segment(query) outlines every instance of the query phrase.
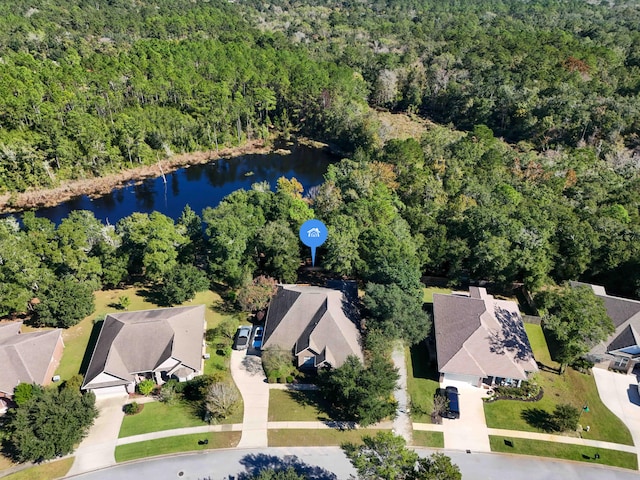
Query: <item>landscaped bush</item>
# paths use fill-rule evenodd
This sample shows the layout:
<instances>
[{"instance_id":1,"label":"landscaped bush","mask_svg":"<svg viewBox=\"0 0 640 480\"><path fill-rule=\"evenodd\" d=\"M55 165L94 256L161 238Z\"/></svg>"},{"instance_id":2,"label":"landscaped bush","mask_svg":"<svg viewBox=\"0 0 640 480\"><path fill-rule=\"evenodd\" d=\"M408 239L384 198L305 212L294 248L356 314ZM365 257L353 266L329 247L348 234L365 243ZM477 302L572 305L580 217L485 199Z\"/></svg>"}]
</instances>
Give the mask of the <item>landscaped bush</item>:
<instances>
[{"instance_id":1,"label":"landscaped bush","mask_svg":"<svg viewBox=\"0 0 640 480\"><path fill-rule=\"evenodd\" d=\"M178 393L176 389L176 385L180 383L175 380L171 380L166 383L160 388L159 399L160 401L169 405L174 404L178 399Z\"/></svg>"},{"instance_id":2,"label":"landscaped bush","mask_svg":"<svg viewBox=\"0 0 640 480\"><path fill-rule=\"evenodd\" d=\"M279 377L278 379L278 383L282 384L286 383L286 378L284 377Z\"/></svg>"},{"instance_id":3,"label":"landscaped bush","mask_svg":"<svg viewBox=\"0 0 640 480\"><path fill-rule=\"evenodd\" d=\"M268 379L268 383L270 383L271 384L276 383L277 380L275 376L269 376Z\"/></svg>"},{"instance_id":4,"label":"landscaped bush","mask_svg":"<svg viewBox=\"0 0 640 480\"><path fill-rule=\"evenodd\" d=\"M593 368L595 364L592 362L588 360L583 358L579 358L571 364L571 367L578 371L582 373L588 374L591 368Z\"/></svg>"},{"instance_id":5,"label":"landscaped bush","mask_svg":"<svg viewBox=\"0 0 640 480\"><path fill-rule=\"evenodd\" d=\"M494 395L494 399L503 399L526 400L537 399L541 398L541 387L536 383L526 381L522 382L520 387L495 386L493 387Z\"/></svg>"},{"instance_id":6,"label":"landscaped bush","mask_svg":"<svg viewBox=\"0 0 640 480\"><path fill-rule=\"evenodd\" d=\"M294 360L291 351L272 347L269 347L263 351L262 358L262 362L267 378L271 377L282 378L286 379L287 376L295 376L297 371L293 363Z\"/></svg>"},{"instance_id":7,"label":"landscaped bush","mask_svg":"<svg viewBox=\"0 0 640 480\"><path fill-rule=\"evenodd\" d=\"M294 379L294 377L292 376L287 376L286 379L286 383L293 383Z\"/></svg>"},{"instance_id":8,"label":"landscaped bush","mask_svg":"<svg viewBox=\"0 0 640 480\"><path fill-rule=\"evenodd\" d=\"M145 396L149 395L153 390L156 386L156 385L154 381L150 379L146 379L141 382L137 385L137 389L139 393Z\"/></svg>"},{"instance_id":9,"label":"landscaped bush","mask_svg":"<svg viewBox=\"0 0 640 480\"><path fill-rule=\"evenodd\" d=\"M134 415L138 413L142 410L143 406L143 405L139 404L136 402L131 402L133 403L126 404L123 408L124 413L127 415Z\"/></svg>"}]
</instances>

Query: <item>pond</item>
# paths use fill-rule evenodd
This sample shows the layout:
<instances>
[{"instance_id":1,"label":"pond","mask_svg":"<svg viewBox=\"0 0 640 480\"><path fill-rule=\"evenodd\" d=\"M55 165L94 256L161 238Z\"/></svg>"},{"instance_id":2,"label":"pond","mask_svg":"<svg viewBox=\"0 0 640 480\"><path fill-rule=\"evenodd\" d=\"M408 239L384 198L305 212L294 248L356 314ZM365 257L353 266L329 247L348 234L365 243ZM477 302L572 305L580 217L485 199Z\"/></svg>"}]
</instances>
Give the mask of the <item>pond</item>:
<instances>
[{"instance_id":1,"label":"pond","mask_svg":"<svg viewBox=\"0 0 640 480\"><path fill-rule=\"evenodd\" d=\"M135 212L149 213L158 211L174 219L178 218L187 204L199 215L205 207L215 207L226 196L238 189L250 189L252 184L267 181L274 190L278 178L283 176L287 178L295 177L303 186L305 192L323 182L323 177L330 163L336 161L334 157L322 150L301 145L295 145L289 154L278 149L278 153L262 154L253 154L227 159L219 159L207 164L196 165L180 169L166 175L166 183L162 177L147 179L138 184L131 184L114 190L106 195L94 198L82 196L70 200L53 207L43 208L36 211L36 216L48 218L57 224L73 210L90 210L101 221L113 224Z\"/></svg>"}]
</instances>

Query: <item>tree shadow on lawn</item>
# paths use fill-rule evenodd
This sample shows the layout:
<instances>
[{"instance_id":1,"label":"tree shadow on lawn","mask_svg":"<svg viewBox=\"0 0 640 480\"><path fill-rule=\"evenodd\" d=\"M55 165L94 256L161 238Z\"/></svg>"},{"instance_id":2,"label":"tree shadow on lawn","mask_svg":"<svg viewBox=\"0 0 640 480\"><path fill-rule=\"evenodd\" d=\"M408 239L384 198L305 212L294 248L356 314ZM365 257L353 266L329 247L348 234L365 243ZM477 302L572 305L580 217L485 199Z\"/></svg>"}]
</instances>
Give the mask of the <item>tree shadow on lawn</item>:
<instances>
[{"instance_id":1,"label":"tree shadow on lawn","mask_svg":"<svg viewBox=\"0 0 640 480\"><path fill-rule=\"evenodd\" d=\"M169 307L174 306L165 300L163 295L155 288L151 286L147 286L138 290L138 294L147 302L160 307Z\"/></svg>"},{"instance_id":2,"label":"tree shadow on lawn","mask_svg":"<svg viewBox=\"0 0 640 480\"><path fill-rule=\"evenodd\" d=\"M296 455L288 455L281 457L259 453L260 454L249 454L243 457L240 462L247 471L239 473L236 478L238 480L247 480L257 475L264 470L286 471L287 469L292 468L298 474L309 480L337 480L338 478L335 474L321 467L310 465L302 461Z\"/></svg>"},{"instance_id":3,"label":"tree shadow on lawn","mask_svg":"<svg viewBox=\"0 0 640 480\"><path fill-rule=\"evenodd\" d=\"M293 400L297 403L303 406L312 406L325 415L320 414L316 417L318 421L327 422L332 422L338 412L333 409L330 404L323 399L319 391L315 390L287 390L286 392L290 397Z\"/></svg>"},{"instance_id":4,"label":"tree shadow on lawn","mask_svg":"<svg viewBox=\"0 0 640 480\"><path fill-rule=\"evenodd\" d=\"M87 370L92 356L103 324L105 320L101 320L94 323L92 329L87 346L85 350L84 354L79 371L83 376L86 375Z\"/></svg>"},{"instance_id":5,"label":"tree shadow on lawn","mask_svg":"<svg viewBox=\"0 0 640 480\"><path fill-rule=\"evenodd\" d=\"M531 426L539 429L545 432L550 433L554 431L553 415L546 411L539 408L531 408L525 410L521 412L521 418L527 422Z\"/></svg>"}]
</instances>

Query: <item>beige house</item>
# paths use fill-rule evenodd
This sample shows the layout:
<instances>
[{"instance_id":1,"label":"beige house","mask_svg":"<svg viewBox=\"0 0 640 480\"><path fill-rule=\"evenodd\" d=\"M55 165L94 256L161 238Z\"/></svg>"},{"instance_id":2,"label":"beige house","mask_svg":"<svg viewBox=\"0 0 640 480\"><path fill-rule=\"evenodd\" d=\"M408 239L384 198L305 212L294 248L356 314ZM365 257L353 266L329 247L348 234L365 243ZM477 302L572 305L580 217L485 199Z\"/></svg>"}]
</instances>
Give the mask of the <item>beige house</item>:
<instances>
[{"instance_id":1,"label":"beige house","mask_svg":"<svg viewBox=\"0 0 640 480\"><path fill-rule=\"evenodd\" d=\"M435 339L438 369L441 383L453 381L467 383L480 387L483 383L490 385L497 383L518 385L532 373L538 370L517 304L511 301L499 300L488 294L484 288L470 287L469 293L434 294L433 299Z\"/></svg>"},{"instance_id":2,"label":"beige house","mask_svg":"<svg viewBox=\"0 0 640 480\"><path fill-rule=\"evenodd\" d=\"M362 360L363 356L358 329L356 325L357 320L353 303L348 301L342 290L313 286L291 285L281 285L271 302L266 317L262 349L274 346L285 349L292 349L298 368L316 368L324 366L340 367L349 355L354 355Z\"/></svg>"},{"instance_id":3,"label":"beige house","mask_svg":"<svg viewBox=\"0 0 640 480\"><path fill-rule=\"evenodd\" d=\"M203 373L204 366L204 335L206 328L205 305L192 306L108 314L105 319L87 370L82 388L86 390L91 390L97 395L133 393L137 384L148 377L161 384L171 377L183 382Z\"/></svg>"},{"instance_id":4,"label":"beige house","mask_svg":"<svg viewBox=\"0 0 640 480\"><path fill-rule=\"evenodd\" d=\"M59 329L26 333L21 333L22 322L12 322L10 323L0 324L0 397L12 397L15 386L20 383L33 383L45 386L52 382L53 377L61 359L64 348L64 343L62 337L62 331Z\"/></svg>"}]
</instances>

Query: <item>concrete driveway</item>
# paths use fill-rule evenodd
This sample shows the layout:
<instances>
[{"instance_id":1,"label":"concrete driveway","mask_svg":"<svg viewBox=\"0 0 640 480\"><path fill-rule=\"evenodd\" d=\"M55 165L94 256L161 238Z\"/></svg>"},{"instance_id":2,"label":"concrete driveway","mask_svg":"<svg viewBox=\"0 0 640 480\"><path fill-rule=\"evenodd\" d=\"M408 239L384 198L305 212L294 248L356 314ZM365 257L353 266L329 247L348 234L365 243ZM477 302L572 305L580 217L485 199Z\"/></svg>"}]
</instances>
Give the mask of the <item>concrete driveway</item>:
<instances>
[{"instance_id":1,"label":"concrete driveway","mask_svg":"<svg viewBox=\"0 0 640 480\"><path fill-rule=\"evenodd\" d=\"M268 447L267 431L269 396L269 389L259 356L251 354L252 352L232 350L230 365L232 377L242 395L244 407L242 436L237 448L264 448Z\"/></svg>"},{"instance_id":2,"label":"concrete driveway","mask_svg":"<svg viewBox=\"0 0 640 480\"><path fill-rule=\"evenodd\" d=\"M99 415L86 438L80 444L75 453L75 459L68 475L74 475L114 465L116 464L114 454L119 432L124 415L123 408L124 404L128 402L128 397L124 395L96 399L96 405L99 411Z\"/></svg>"},{"instance_id":3,"label":"concrete driveway","mask_svg":"<svg viewBox=\"0 0 640 480\"><path fill-rule=\"evenodd\" d=\"M611 372L601 368L593 368L592 370L601 400L614 414L623 421L630 431L637 451L640 444L640 396L638 392L638 378L633 374L627 375L620 373Z\"/></svg>"},{"instance_id":4,"label":"concrete driveway","mask_svg":"<svg viewBox=\"0 0 640 480\"><path fill-rule=\"evenodd\" d=\"M440 387L444 388L447 386L455 386L459 392L460 419L443 419L444 445L445 449L457 450L470 450L473 452L490 452L489 436L485 418L482 398L487 395L485 390L465 383L452 382L448 382Z\"/></svg>"}]
</instances>

